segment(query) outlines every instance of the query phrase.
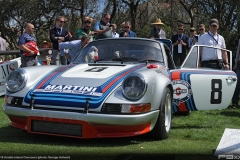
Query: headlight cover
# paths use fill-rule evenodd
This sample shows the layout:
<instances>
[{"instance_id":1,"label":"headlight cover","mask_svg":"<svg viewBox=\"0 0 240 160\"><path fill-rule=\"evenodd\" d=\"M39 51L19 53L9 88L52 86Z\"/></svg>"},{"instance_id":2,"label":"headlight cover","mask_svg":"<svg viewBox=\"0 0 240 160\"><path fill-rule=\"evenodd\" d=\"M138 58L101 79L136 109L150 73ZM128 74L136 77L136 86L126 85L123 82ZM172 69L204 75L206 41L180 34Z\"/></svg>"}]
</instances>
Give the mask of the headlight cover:
<instances>
[{"instance_id":1,"label":"headlight cover","mask_svg":"<svg viewBox=\"0 0 240 160\"><path fill-rule=\"evenodd\" d=\"M6 87L8 91L13 93L19 91L25 86L27 78L27 76L26 72L22 69L17 69L13 71L12 71L8 77L6 81Z\"/></svg>"},{"instance_id":2,"label":"headlight cover","mask_svg":"<svg viewBox=\"0 0 240 160\"><path fill-rule=\"evenodd\" d=\"M137 100L141 98L145 93L147 89L147 84L144 78L141 74L137 73L134 73L130 75L122 82L122 92L124 96L128 99L133 100Z\"/></svg>"}]
</instances>

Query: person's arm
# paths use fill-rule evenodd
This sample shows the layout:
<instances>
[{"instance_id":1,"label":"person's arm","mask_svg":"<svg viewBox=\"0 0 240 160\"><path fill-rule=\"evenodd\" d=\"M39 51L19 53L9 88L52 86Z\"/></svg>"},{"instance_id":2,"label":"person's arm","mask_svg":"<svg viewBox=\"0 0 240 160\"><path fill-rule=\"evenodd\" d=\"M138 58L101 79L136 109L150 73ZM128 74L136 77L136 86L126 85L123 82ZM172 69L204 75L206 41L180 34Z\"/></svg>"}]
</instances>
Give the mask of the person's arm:
<instances>
[{"instance_id":1,"label":"person's arm","mask_svg":"<svg viewBox=\"0 0 240 160\"><path fill-rule=\"evenodd\" d=\"M224 69L229 70L229 65L227 52L224 50L222 50L223 63Z\"/></svg>"},{"instance_id":2,"label":"person's arm","mask_svg":"<svg viewBox=\"0 0 240 160\"><path fill-rule=\"evenodd\" d=\"M188 49L188 42L189 40L187 35L185 38L185 43L182 39L180 42L184 47L185 45Z\"/></svg>"},{"instance_id":3,"label":"person's arm","mask_svg":"<svg viewBox=\"0 0 240 160\"><path fill-rule=\"evenodd\" d=\"M177 45L178 45L179 41L178 43L178 39L175 38L175 35L173 35L171 40L173 44L173 47Z\"/></svg>"},{"instance_id":4,"label":"person's arm","mask_svg":"<svg viewBox=\"0 0 240 160\"><path fill-rule=\"evenodd\" d=\"M34 55L34 52L28 48L24 45L18 45L18 48L25 52L28 52L30 56L31 55Z\"/></svg>"},{"instance_id":5,"label":"person's arm","mask_svg":"<svg viewBox=\"0 0 240 160\"><path fill-rule=\"evenodd\" d=\"M52 43L58 43L58 38L56 37L56 33L52 28L50 31L50 39Z\"/></svg>"},{"instance_id":6,"label":"person's arm","mask_svg":"<svg viewBox=\"0 0 240 160\"><path fill-rule=\"evenodd\" d=\"M224 50L222 50L223 65L223 66L225 70L229 70L230 67L229 66L228 55L226 51ZM224 38L223 38L222 42L223 41L221 45L221 48L226 49L226 46Z\"/></svg>"},{"instance_id":7,"label":"person's arm","mask_svg":"<svg viewBox=\"0 0 240 160\"><path fill-rule=\"evenodd\" d=\"M64 35L66 36L63 37L63 41L71 41L71 37L72 37L68 30L65 30L64 28L65 34Z\"/></svg>"}]
</instances>

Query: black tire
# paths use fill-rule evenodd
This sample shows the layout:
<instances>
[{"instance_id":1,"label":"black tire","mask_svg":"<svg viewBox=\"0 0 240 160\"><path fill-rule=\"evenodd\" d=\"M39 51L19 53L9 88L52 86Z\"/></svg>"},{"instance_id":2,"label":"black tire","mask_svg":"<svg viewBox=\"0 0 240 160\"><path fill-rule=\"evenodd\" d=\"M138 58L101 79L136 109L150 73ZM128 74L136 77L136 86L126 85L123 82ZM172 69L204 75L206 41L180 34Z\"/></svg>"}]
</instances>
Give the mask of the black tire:
<instances>
[{"instance_id":1,"label":"black tire","mask_svg":"<svg viewBox=\"0 0 240 160\"><path fill-rule=\"evenodd\" d=\"M176 112L172 114L175 116L190 116L191 111L185 111L181 112Z\"/></svg>"},{"instance_id":2,"label":"black tire","mask_svg":"<svg viewBox=\"0 0 240 160\"><path fill-rule=\"evenodd\" d=\"M169 88L166 88L163 96L162 99L159 109L159 115L156 123L153 129L150 133L151 138L159 140L167 139L169 136L171 126L172 116L172 102L173 104L172 94Z\"/></svg>"}]
</instances>

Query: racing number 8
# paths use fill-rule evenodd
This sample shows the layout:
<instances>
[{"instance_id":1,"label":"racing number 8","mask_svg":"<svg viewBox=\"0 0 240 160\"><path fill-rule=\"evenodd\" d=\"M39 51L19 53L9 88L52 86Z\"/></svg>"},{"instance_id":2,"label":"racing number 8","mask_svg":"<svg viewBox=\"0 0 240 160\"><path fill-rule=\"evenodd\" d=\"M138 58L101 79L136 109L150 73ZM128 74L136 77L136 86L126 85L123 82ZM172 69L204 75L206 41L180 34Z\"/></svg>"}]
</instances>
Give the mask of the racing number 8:
<instances>
[{"instance_id":1,"label":"racing number 8","mask_svg":"<svg viewBox=\"0 0 240 160\"><path fill-rule=\"evenodd\" d=\"M211 94L211 98L210 103L213 104L220 104L222 99L222 83L221 79L212 79L211 84L211 91L212 89ZM215 99L215 94L217 94L217 99Z\"/></svg>"}]
</instances>

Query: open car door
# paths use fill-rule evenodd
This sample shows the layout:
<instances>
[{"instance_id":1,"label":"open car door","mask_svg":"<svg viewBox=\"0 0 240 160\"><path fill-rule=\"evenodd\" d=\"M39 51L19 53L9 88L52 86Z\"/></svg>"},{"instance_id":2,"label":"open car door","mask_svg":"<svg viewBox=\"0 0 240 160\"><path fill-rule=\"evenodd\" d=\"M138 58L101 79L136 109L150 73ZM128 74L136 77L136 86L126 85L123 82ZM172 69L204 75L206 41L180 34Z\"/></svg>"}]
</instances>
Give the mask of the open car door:
<instances>
[{"instance_id":1,"label":"open car door","mask_svg":"<svg viewBox=\"0 0 240 160\"><path fill-rule=\"evenodd\" d=\"M223 109L227 108L230 103L232 97L237 83L237 78L236 74L232 70L232 52L229 50L217 48L210 46L198 45L194 45L191 49L188 54L180 69L172 70L170 72L170 76L172 80L174 93L173 96L173 112L181 112L199 110L206 110ZM204 47L211 48L217 50L224 50L228 53L228 57L230 64L230 70L217 69L207 68L202 68L198 66L199 57L199 53L200 47Z\"/></svg>"}]
</instances>

